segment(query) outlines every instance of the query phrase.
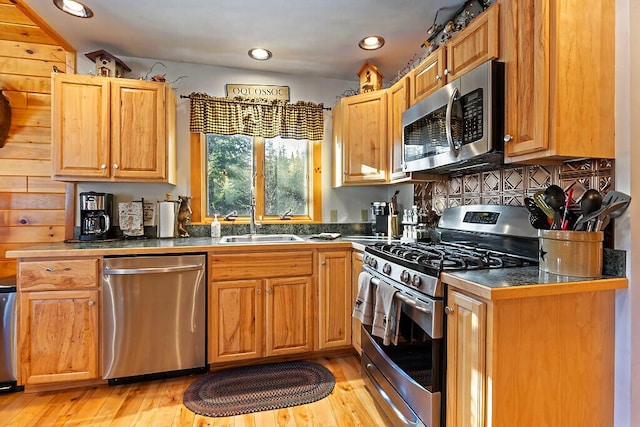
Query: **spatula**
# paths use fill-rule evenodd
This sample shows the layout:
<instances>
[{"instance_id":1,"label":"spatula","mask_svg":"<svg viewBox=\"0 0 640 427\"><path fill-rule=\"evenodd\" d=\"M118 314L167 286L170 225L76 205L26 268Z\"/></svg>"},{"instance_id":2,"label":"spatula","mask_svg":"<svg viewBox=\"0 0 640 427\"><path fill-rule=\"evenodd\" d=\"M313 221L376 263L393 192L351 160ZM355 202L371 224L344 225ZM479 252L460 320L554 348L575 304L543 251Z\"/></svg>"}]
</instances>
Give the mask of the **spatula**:
<instances>
[{"instance_id":1,"label":"spatula","mask_svg":"<svg viewBox=\"0 0 640 427\"><path fill-rule=\"evenodd\" d=\"M599 231L605 228L608 224L611 218L616 218L622 215L629 205L632 198L628 195L619 191L611 190L604 197L602 202L604 207L605 206L616 204L618 206L614 209L611 209L608 214L601 219L599 218L596 224L594 231ZM624 203L617 203L622 202Z\"/></svg>"}]
</instances>

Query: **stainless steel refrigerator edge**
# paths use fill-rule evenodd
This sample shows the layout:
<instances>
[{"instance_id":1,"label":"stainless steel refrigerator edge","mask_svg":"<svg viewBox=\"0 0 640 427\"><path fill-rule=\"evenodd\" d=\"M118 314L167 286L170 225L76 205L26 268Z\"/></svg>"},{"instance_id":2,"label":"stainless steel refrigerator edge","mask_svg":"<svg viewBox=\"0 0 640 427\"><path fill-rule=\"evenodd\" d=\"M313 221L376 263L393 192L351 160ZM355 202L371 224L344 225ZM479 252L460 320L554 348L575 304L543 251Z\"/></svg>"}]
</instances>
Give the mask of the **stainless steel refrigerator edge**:
<instances>
[{"instance_id":1,"label":"stainless steel refrigerator edge","mask_svg":"<svg viewBox=\"0 0 640 427\"><path fill-rule=\"evenodd\" d=\"M4 285L0 280L0 391L11 391L15 389L17 376L16 345L16 287L12 285Z\"/></svg>"},{"instance_id":2,"label":"stainless steel refrigerator edge","mask_svg":"<svg viewBox=\"0 0 640 427\"><path fill-rule=\"evenodd\" d=\"M103 327L102 332L103 378L111 380L150 374L206 368L206 255L182 255L177 256L150 256L105 258L103 269Z\"/></svg>"}]
</instances>

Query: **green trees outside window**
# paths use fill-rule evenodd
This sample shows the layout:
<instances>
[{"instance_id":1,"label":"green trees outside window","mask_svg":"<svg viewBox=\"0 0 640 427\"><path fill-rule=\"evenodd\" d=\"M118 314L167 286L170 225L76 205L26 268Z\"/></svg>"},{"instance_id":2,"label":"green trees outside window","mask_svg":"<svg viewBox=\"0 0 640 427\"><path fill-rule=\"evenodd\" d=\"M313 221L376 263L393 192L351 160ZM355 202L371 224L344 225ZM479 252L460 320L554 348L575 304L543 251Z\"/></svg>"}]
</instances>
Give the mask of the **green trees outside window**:
<instances>
[{"instance_id":1,"label":"green trees outside window","mask_svg":"<svg viewBox=\"0 0 640 427\"><path fill-rule=\"evenodd\" d=\"M240 216L248 216L251 197L251 186L253 181L257 203L256 215L269 216L280 216L291 208L291 216L309 216L309 194L310 190L309 173L312 166L309 142L304 140L288 140L277 137L269 139L239 135L227 135L206 134L207 216L211 217L215 214L223 215L235 211Z\"/></svg>"}]
</instances>

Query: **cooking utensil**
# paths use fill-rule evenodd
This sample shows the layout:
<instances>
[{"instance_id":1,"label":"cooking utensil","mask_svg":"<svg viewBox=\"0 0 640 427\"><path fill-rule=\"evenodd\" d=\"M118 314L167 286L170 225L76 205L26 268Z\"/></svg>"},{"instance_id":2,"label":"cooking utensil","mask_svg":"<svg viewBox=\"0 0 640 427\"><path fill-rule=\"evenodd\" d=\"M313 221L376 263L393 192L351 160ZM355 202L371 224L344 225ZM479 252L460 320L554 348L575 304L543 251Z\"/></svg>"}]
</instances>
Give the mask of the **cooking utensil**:
<instances>
[{"instance_id":1,"label":"cooking utensil","mask_svg":"<svg viewBox=\"0 0 640 427\"><path fill-rule=\"evenodd\" d=\"M529 219L530 223L534 228L539 229L549 229L549 218L536 203L534 199L530 197L525 197L524 202L525 206L529 213Z\"/></svg>"},{"instance_id":2,"label":"cooking utensil","mask_svg":"<svg viewBox=\"0 0 640 427\"><path fill-rule=\"evenodd\" d=\"M606 216L597 222L595 231L599 231L603 229L607 226L611 218L616 218L622 215L629 205L631 200L630 196L624 193L613 190L607 193L603 199L603 204L610 205L615 203L622 202L619 207L613 210Z\"/></svg>"},{"instance_id":3,"label":"cooking utensil","mask_svg":"<svg viewBox=\"0 0 640 427\"><path fill-rule=\"evenodd\" d=\"M628 204L628 201L621 200L607 205L602 206L601 208L589 214L590 215L583 216L577 220L574 226L574 230L578 231L583 230L587 224L586 231L598 231L593 229L595 224L599 221L601 226L603 220L610 215L611 212L620 208L625 204Z\"/></svg>"},{"instance_id":4,"label":"cooking utensil","mask_svg":"<svg viewBox=\"0 0 640 427\"><path fill-rule=\"evenodd\" d=\"M556 185L551 185L544 190L544 199L547 204L555 211L560 211L565 205L566 196L564 190L560 187Z\"/></svg>"},{"instance_id":5,"label":"cooking utensil","mask_svg":"<svg viewBox=\"0 0 640 427\"><path fill-rule=\"evenodd\" d=\"M552 219L551 229L556 229L560 228L559 220L560 222L559 212L550 207L546 202L544 196L544 190L540 190L535 193L534 194L533 198L536 203L547 216Z\"/></svg>"},{"instance_id":6,"label":"cooking utensil","mask_svg":"<svg viewBox=\"0 0 640 427\"><path fill-rule=\"evenodd\" d=\"M566 230L568 228L567 215L572 198L573 192L573 188L569 188L566 199L566 204L565 204L563 216L562 221L562 230Z\"/></svg>"},{"instance_id":7,"label":"cooking utensil","mask_svg":"<svg viewBox=\"0 0 640 427\"><path fill-rule=\"evenodd\" d=\"M574 230L581 230L587 222L583 219L602 207L602 196L597 190L593 189L588 189L579 200L581 210L581 214L576 221L574 225Z\"/></svg>"}]
</instances>

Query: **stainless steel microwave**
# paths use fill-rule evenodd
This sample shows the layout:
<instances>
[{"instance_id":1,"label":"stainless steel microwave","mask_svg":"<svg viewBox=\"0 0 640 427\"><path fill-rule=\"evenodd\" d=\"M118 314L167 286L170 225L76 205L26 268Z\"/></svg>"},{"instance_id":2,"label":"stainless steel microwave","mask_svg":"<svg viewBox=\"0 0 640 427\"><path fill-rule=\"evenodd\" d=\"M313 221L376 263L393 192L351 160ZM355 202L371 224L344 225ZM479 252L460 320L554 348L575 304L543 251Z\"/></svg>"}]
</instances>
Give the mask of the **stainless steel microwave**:
<instances>
[{"instance_id":1,"label":"stainless steel microwave","mask_svg":"<svg viewBox=\"0 0 640 427\"><path fill-rule=\"evenodd\" d=\"M504 163L503 143L504 127L504 64L496 61L488 61L449 83L405 111L402 116L402 140L403 168L405 172L422 171L453 175L498 168Z\"/></svg>"}]
</instances>

